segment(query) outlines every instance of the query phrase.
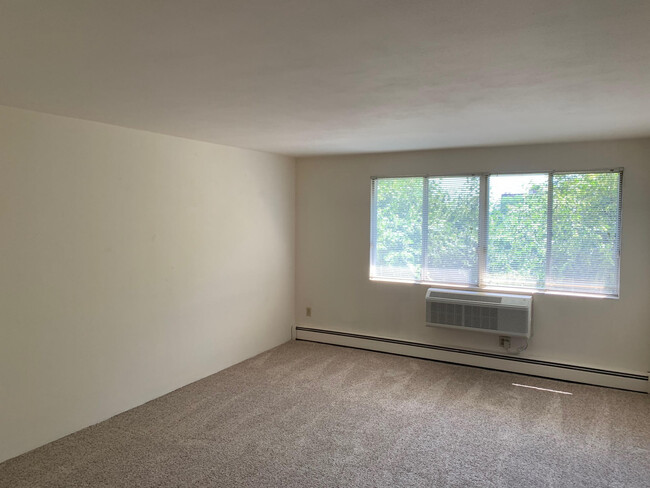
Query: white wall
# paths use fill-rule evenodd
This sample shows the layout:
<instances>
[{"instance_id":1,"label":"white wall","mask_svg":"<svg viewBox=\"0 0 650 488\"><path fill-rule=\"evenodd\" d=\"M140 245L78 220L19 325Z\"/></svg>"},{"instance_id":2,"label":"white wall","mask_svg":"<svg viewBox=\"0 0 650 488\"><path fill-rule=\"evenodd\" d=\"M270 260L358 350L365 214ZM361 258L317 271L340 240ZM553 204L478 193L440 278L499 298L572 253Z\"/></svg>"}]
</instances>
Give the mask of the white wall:
<instances>
[{"instance_id":1,"label":"white wall","mask_svg":"<svg viewBox=\"0 0 650 488\"><path fill-rule=\"evenodd\" d=\"M389 283L369 280L370 182L371 176L391 176L415 174L463 174L482 171L573 170L624 167L622 253L620 300L539 295L535 298L534 335L522 356L620 371L643 373L649 370L650 360L650 139L623 141L445 150L348 156L302 158L297 163L297 252L296 321L300 325L443 345L498 352L497 337L474 332L430 328L424 327L424 297L427 285ZM306 306L312 307L312 318L305 317Z\"/></svg>"},{"instance_id":2,"label":"white wall","mask_svg":"<svg viewBox=\"0 0 650 488\"><path fill-rule=\"evenodd\" d=\"M147 401L289 340L294 308L295 162L289 158L76 120L0 107L0 457L1 461Z\"/></svg>"}]
</instances>

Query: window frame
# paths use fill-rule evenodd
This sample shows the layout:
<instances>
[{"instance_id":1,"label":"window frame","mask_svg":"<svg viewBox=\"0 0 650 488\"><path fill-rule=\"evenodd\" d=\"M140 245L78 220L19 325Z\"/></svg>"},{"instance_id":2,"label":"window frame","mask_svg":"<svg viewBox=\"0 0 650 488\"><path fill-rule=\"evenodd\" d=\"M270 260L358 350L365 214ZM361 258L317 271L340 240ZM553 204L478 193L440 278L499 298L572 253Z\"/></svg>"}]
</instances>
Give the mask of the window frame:
<instances>
[{"instance_id":1,"label":"window frame","mask_svg":"<svg viewBox=\"0 0 650 488\"><path fill-rule=\"evenodd\" d=\"M374 281L420 284L473 291L493 292L498 291L523 294L539 293L560 295L618 299L620 295L620 287L623 205L623 167L616 168L577 170L533 170L486 172L417 174L376 176L371 176L370 209L370 247L369 280ZM550 288L530 288L500 285L489 285L484 282L487 271L487 257L489 214L489 176L545 174L548 179L547 214L547 257L545 263L547 274L552 262L548 259L552 246L553 192L553 176L565 174L596 174L598 173L618 173L619 177L618 185L617 232L615 261L616 271L616 293L609 294L574 291ZM479 177L479 219L477 256L478 260L478 285L440 282L435 282L422 279L424 275L428 234L428 198L429 178L452 178L455 177ZM423 178L423 211L422 266L419 279L414 280L373 276L375 267L377 247L377 207L376 180L399 178Z\"/></svg>"}]
</instances>

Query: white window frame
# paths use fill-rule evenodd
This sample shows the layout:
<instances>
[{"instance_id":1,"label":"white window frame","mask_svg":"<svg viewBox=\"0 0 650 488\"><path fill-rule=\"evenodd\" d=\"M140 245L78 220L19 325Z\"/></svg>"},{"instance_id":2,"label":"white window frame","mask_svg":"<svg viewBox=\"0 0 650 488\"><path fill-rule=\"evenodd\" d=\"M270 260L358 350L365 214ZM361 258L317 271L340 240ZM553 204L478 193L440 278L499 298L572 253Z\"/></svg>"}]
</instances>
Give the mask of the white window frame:
<instances>
[{"instance_id":1,"label":"white window frame","mask_svg":"<svg viewBox=\"0 0 650 488\"><path fill-rule=\"evenodd\" d=\"M542 293L561 295L607 298L618 298L620 294L620 266L621 258L623 178L624 168L617 168L582 170L564 170L518 171L446 174L406 175L376 176L371 177L370 259L369 278L373 281L378 281L402 283L413 283L475 291L500 291L525 294ZM619 179L616 252L616 294L606 294L578 292L549 288L530 288L489 285L484 283L487 270L488 222L489 202L489 177L499 175L514 175L543 174L548 176L547 221L547 256L550 255L552 244L553 190L553 176L563 174L592 174L595 173L619 173ZM421 279L411 280L373 276L376 258L377 226L377 206L375 186L377 180L404 178L423 178L423 234L422 253L424 262L426 254L428 235L428 178L444 178L445 177L480 177L479 196L478 267L478 285L438 282L434 282ZM547 273L552 261L548 258L545 262ZM423 263L421 277L425 271Z\"/></svg>"}]
</instances>

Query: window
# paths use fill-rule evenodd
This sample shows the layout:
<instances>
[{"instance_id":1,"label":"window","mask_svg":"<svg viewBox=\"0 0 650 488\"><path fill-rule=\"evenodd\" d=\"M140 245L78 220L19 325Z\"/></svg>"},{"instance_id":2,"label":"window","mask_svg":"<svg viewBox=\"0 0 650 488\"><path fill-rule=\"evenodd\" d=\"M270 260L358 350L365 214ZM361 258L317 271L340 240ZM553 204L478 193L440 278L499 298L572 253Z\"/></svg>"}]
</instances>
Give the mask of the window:
<instances>
[{"instance_id":1,"label":"window","mask_svg":"<svg viewBox=\"0 0 650 488\"><path fill-rule=\"evenodd\" d=\"M621 170L573 173L496 174L463 176L375 178L372 183L371 263L370 278L398 280L478 287L501 287L575 292L604 295L618 295L620 233Z\"/></svg>"}]
</instances>

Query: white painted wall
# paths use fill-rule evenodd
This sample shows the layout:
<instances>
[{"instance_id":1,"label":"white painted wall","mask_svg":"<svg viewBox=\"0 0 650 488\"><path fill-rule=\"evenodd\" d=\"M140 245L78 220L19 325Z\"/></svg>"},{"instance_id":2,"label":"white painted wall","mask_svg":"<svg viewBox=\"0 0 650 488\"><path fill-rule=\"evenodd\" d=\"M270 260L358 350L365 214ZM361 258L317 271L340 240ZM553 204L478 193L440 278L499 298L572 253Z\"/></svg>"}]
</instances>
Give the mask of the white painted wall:
<instances>
[{"instance_id":1,"label":"white painted wall","mask_svg":"<svg viewBox=\"0 0 650 488\"><path fill-rule=\"evenodd\" d=\"M458 331L425 327L424 298L427 285L388 283L369 280L370 180L372 176L393 176L415 174L464 174L481 171L512 171L573 170L624 167L622 253L620 300L547 295L536 295L534 315L534 336L521 356L628 372L646 373L650 366L650 138L626 141L520 146L305 158L297 160L297 252L296 321L300 325L444 345L499 352L496 336L467 331ZM312 307L312 318L305 317L306 306Z\"/></svg>"},{"instance_id":2,"label":"white painted wall","mask_svg":"<svg viewBox=\"0 0 650 488\"><path fill-rule=\"evenodd\" d=\"M288 340L294 312L295 161L288 158L71 119L0 107L0 457L1 461L176 389Z\"/></svg>"}]
</instances>

